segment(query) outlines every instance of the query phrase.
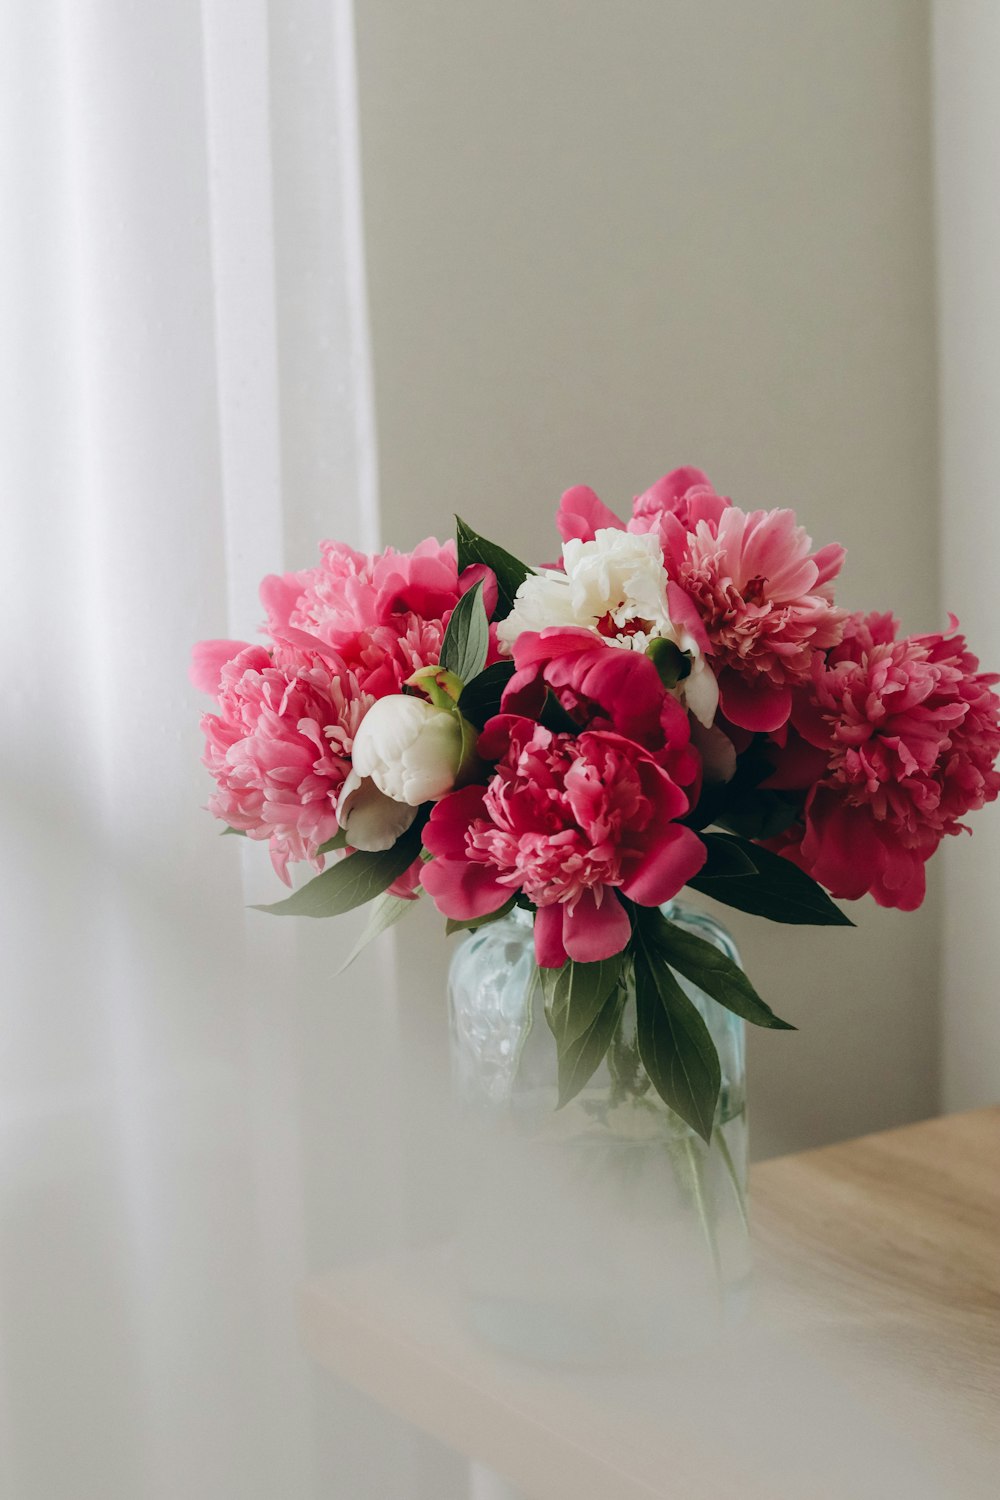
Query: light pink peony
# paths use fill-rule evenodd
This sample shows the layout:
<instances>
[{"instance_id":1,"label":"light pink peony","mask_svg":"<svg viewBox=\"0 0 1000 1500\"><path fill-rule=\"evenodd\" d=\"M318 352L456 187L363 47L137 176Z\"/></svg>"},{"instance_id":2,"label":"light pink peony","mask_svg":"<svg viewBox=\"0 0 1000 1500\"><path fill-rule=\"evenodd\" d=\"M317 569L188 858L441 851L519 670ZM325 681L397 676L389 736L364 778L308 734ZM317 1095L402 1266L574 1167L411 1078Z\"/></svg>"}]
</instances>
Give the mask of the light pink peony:
<instances>
[{"instance_id":1,"label":"light pink peony","mask_svg":"<svg viewBox=\"0 0 1000 1500\"><path fill-rule=\"evenodd\" d=\"M225 666L242 652L251 648L249 642L227 639L212 639L196 643L192 650L189 672L190 680L198 691L217 697L220 690L222 673Z\"/></svg>"},{"instance_id":2,"label":"light pink peony","mask_svg":"<svg viewBox=\"0 0 1000 1500\"><path fill-rule=\"evenodd\" d=\"M753 731L773 731L789 720L793 688L809 679L814 654L836 645L842 636L844 615L832 602L832 582L844 561L844 548L833 544L812 555L810 540L791 510L745 512L730 505L714 521L701 519L690 532L677 515L666 515L660 528L667 574L691 599L708 637L712 664L718 676L722 713L734 724Z\"/></svg>"},{"instance_id":3,"label":"light pink peony","mask_svg":"<svg viewBox=\"0 0 1000 1500\"><path fill-rule=\"evenodd\" d=\"M897 639L898 625L891 615L851 616L842 642L826 659L816 658L808 687L797 695L792 721L800 737L826 757L826 769L806 798L803 821L778 846L836 896L853 900L870 890L879 904L909 910L921 904L925 890L924 864L945 836L963 830L960 818L998 796L1000 780L995 764L1000 751L1000 699L990 690L1000 677L981 673L961 634L935 634ZM802 751L789 747L804 766Z\"/></svg>"},{"instance_id":4,"label":"light pink peony","mask_svg":"<svg viewBox=\"0 0 1000 1500\"><path fill-rule=\"evenodd\" d=\"M300 572L266 578L260 588L273 638L319 650L353 672L366 691L377 697L399 692L404 681L419 667L437 662L447 622L460 596L481 579L484 583L484 602L490 614L496 602L496 582L491 572L483 567L468 568L459 576L455 543L428 538L409 553L399 553L390 548L376 555L360 554L341 542L321 543L321 562Z\"/></svg>"},{"instance_id":5,"label":"light pink peony","mask_svg":"<svg viewBox=\"0 0 1000 1500\"><path fill-rule=\"evenodd\" d=\"M219 697L219 713L205 715L206 762L219 784L208 808L217 816L256 839L268 839L275 868L287 884L289 861L308 860L322 869L318 846L337 833L336 804L349 768L353 737L362 718L375 699L397 692L415 669L438 662L446 625L459 597L481 579L488 613L496 604L496 581L487 568L468 568L459 577L454 541L442 545L430 537L408 554L388 550L370 557L338 542L322 543L320 564L300 572L266 578L260 589L275 650L226 640L200 642L193 650L191 677L197 688ZM409 871L402 884L412 890L414 875Z\"/></svg>"},{"instance_id":6,"label":"light pink peony","mask_svg":"<svg viewBox=\"0 0 1000 1500\"><path fill-rule=\"evenodd\" d=\"M206 740L204 762L217 781L217 789L208 802L210 812L254 839L268 841L275 870L289 884L288 861L308 860L322 869L318 848L337 832L336 804L349 769L352 738L374 697L362 690L353 674L334 670L321 656L280 644L272 654L262 646L249 645L221 667L217 712L204 714L201 724Z\"/></svg>"},{"instance_id":7,"label":"light pink peony","mask_svg":"<svg viewBox=\"0 0 1000 1500\"><path fill-rule=\"evenodd\" d=\"M480 739L480 754L498 762L490 784L457 790L435 805L424 833L425 846L435 857L424 867L423 884L443 914L460 919L487 915L519 891L537 906L534 928L536 958L543 967L560 967L568 957L580 962L594 962L620 952L630 939L632 925L618 893L642 905L658 905L674 896L704 863L706 849L695 833L673 821L688 810L688 798L651 756L615 733L554 734L526 718L502 714L488 723Z\"/></svg>"}]
</instances>

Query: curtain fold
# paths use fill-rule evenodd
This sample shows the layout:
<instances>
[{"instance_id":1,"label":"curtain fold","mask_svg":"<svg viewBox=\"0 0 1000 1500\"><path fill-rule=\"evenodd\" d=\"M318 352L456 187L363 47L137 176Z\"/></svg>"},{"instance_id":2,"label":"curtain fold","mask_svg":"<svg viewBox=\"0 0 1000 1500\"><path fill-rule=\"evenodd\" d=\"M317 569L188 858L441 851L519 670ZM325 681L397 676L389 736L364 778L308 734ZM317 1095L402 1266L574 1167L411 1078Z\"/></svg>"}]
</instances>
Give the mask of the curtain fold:
<instances>
[{"instance_id":1,"label":"curtain fold","mask_svg":"<svg viewBox=\"0 0 1000 1500\"><path fill-rule=\"evenodd\" d=\"M350 983L333 980L343 930L303 934L244 908L278 894L262 850L234 847L201 810L210 786L199 764L198 699L186 680L189 645L200 636L252 636L262 615L255 590L262 573L309 562L321 534L373 545L378 525L358 178L351 5L344 0L16 1L0 11L0 184L2 188L2 566L0 598L8 667L2 758L6 792L0 1075L0 1492L20 1500L297 1500L322 1494L405 1495L408 1449L332 1398L299 1352L295 1293L305 1273L386 1233L398 1197L397 1130L389 1104L367 1126L364 1101L388 1084L396 1044L391 954L361 960Z\"/></svg>"}]
</instances>

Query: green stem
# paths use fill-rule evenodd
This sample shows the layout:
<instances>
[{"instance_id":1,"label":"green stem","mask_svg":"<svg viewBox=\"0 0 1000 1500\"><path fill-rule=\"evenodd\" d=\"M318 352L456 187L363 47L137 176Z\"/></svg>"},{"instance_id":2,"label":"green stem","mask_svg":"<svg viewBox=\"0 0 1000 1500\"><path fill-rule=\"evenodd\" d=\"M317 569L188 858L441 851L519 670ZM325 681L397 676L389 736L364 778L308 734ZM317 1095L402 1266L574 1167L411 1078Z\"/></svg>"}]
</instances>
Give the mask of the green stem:
<instances>
[{"instance_id":1,"label":"green stem","mask_svg":"<svg viewBox=\"0 0 1000 1500\"><path fill-rule=\"evenodd\" d=\"M684 1146L693 1194L698 1211L703 1232L711 1255L717 1286L721 1294L723 1283L722 1263L715 1229L709 1210L704 1188L703 1174L703 1160L692 1136L686 1132L684 1139Z\"/></svg>"},{"instance_id":2,"label":"green stem","mask_svg":"<svg viewBox=\"0 0 1000 1500\"><path fill-rule=\"evenodd\" d=\"M738 1175L721 1125L717 1130L715 1137L734 1192L744 1230L749 1234L749 1224L746 1199L744 1188Z\"/></svg>"}]
</instances>

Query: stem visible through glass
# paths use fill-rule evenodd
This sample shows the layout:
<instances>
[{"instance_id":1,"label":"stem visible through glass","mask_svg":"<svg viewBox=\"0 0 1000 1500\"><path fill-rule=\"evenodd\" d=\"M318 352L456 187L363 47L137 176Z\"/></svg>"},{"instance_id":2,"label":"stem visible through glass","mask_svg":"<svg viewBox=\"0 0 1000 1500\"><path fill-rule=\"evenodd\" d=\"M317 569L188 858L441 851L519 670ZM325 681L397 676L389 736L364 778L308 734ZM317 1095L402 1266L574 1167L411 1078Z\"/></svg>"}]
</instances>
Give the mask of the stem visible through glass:
<instances>
[{"instance_id":1,"label":"stem visible through glass","mask_svg":"<svg viewBox=\"0 0 1000 1500\"><path fill-rule=\"evenodd\" d=\"M691 1135L687 1132L684 1137L684 1150L691 1182L692 1191L696 1204L703 1232L710 1251L717 1287L721 1294L723 1288L723 1274L721 1257L715 1228L705 1195L703 1173L704 1162L699 1148Z\"/></svg>"},{"instance_id":2,"label":"stem visible through glass","mask_svg":"<svg viewBox=\"0 0 1000 1500\"><path fill-rule=\"evenodd\" d=\"M736 1199L743 1227L745 1231L749 1232L749 1224L745 1192L732 1158L721 1123L717 1128L712 1140L717 1143Z\"/></svg>"}]
</instances>

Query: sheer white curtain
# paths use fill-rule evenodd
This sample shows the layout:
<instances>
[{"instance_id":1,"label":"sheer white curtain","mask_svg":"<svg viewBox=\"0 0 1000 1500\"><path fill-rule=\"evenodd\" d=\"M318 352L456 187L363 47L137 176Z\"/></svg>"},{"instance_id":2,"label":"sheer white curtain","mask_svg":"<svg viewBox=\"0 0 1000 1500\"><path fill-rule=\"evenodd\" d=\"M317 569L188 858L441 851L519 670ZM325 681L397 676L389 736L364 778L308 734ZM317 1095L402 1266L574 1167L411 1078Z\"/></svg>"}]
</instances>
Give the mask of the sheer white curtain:
<instances>
[{"instance_id":1,"label":"sheer white curtain","mask_svg":"<svg viewBox=\"0 0 1000 1500\"><path fill-rule=\"evenodd\" d=\"M280 1500L408 1496L413 1454L402 1443L361 1441L356 1413L326 1391L298 1352L294 1288L306 1271L385 1232L399 1194L391 1072L395 1040L390 952L380 952L337 987L331 930L302 932L243 909L276 893L261 851L219 839L205 812L196 698L185 677L190 642L204 635L249 636L258 625L257 580L265 572L307 561L320 534L372 545L378 522L359 202L351 3L337 0L9 0L0 13L3 626L7 665L4 718L3 984L0 1011L0 1494L15 1500ZM357 1102L379 1091L386 1100L344 1150Z\"/></svg>"}]
</instances>

